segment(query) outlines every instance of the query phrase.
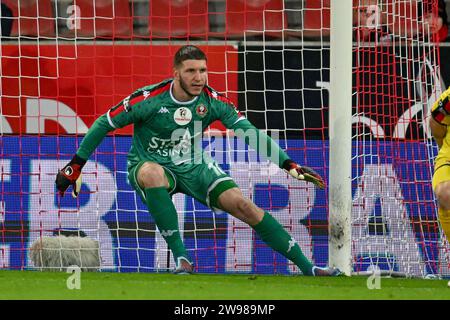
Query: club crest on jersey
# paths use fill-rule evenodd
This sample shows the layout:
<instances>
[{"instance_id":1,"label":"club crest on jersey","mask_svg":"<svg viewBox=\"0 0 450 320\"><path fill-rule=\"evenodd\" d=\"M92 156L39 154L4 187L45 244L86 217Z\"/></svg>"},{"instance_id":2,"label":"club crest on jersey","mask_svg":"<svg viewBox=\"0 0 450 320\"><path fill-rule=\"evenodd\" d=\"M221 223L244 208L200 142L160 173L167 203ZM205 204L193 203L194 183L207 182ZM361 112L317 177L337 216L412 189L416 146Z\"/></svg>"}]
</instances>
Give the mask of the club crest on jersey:
<instances>
[{"instance_id":1,"label":"club crest on jersey","mask_svg":"<svg viewBox=\"0 0 450 320\"><path fill-rule=\"evenodd\" d=\"M192 113L188 108L184 107L181 107L177 109L174 114L174 121L179 125L185 125L189 124L192 119Z\"/></svg>"},{"instance_id":2,"label":"club crest on jersey","mask_svg":"<svg viewBox=\"0 0 450 320\"><path fill-rule=\"evenodd\" d=\"M202 104L201 104L197 106L196 111L197 115L201 117L204 117L206 114L208 110L206 106Z\"/></svg>"}]
</instances>

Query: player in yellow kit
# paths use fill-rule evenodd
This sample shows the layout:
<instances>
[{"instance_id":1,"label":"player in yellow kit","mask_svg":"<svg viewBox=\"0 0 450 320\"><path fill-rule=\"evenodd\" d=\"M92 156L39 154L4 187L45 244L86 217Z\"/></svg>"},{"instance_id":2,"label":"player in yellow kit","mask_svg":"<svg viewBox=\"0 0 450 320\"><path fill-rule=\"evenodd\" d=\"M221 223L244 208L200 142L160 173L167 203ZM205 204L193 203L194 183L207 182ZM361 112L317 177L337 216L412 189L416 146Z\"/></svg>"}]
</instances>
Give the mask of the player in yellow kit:
<instances>
[{"instance_id":1,"label":"player in yellow kit","mask_svg":"<svg viewBox=\"0 0 450 320\"><path fill-rule=\"evenodd\" d=\"M448 130L450 123L450 86L434 104L431 111L432 115L430 118L430 126L432 134L439 147L439 152L435 160L434 173L432 181L432 186L438 202L438 216L443 230L448 239L450 239L450 134L448 134Z\"/></svg>"}]
</instances>

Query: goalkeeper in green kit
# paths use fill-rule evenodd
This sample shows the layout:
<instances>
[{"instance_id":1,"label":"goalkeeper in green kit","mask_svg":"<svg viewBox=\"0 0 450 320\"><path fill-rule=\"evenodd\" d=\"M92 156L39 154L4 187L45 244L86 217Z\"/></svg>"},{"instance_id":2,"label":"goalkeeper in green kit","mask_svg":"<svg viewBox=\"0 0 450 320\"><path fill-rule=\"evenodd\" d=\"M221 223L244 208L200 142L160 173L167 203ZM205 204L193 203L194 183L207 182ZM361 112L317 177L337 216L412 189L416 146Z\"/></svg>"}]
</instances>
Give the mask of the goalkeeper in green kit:
<instances>
[{"instance_id":1,"label":"goalkeeper in green kit","mask_svg":"<svg viewBox=\"0 0 450 320\"><path fill-rule=\"evenodd\" d=\"M204 153L201 146L201 134L213 121L220 120L228 129L233 129L238 136L238 132L253 132L258 138L245 140L250 146L260 151L262 141L267 144L266 148L278 157L278 165L296 179L308 181L320 188L324 188L324 181L313 169L296 164L269 136L254 127L247 119L240 114L230 100L207 85L207 57L197 46L188 45L180 48L174 56L174 65L173 78L154 85L147 86L137 90L96 120L85 136L72 160L57 174L56 185L62 197L69 186L73 186L73 197L77 196L81 186L81 171L86 161L109 132L134 123L134 131L132 145L128 155L128 177L131 184L148 208L161 234L167 243L175 259L176 267L174 273L181 274L193 273L194 267L180 235L176 210L171 198L174 193L180 192L190 196L213 209L223 210L251 226L265 243L297 265L304 275L319 276L335 276L341 274L337 268L321 268L313 265L303 254L295 239L270 215L244 196L232 178L220 168L218 164Z\"/></svg>"}]
</instances>

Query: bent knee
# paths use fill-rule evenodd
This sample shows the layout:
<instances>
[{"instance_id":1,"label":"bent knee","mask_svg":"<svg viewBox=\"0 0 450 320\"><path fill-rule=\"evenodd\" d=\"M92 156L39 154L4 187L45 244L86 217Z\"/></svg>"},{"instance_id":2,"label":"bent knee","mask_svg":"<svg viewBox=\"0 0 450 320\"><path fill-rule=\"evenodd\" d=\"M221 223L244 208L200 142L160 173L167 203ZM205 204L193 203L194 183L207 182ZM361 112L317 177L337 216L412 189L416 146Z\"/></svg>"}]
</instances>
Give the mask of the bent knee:
<instances>
[{"instance_id":1,"label":"bent knee","mask_svg":"<svg viewBox=\"0 0 450 320\"><path fill-rule=\"evenodd\" d=\"M261 221L264 215L264 211L253 203L252 201L246 198L242 197L236 203L236 210L241 217L243 217L244 221L251 225L255 225Z\"/></svg>"},{"instance_id":2,"label":"bent knee","mask_svg":"<svg viewBox=\"0 0 450 320\"><path fill-rule=\"evenodd\" d=\"M256 209L257 208L250 200L243 197L240 197L236 202L236 209L241 213L245 215L246 213L250 213Z\"/></svg>"},{"instance_id":3,"label":"bent knee","mask_svg":"<svg viewBox=\"0 0 450 320\"><path fill-rule=\"evenodd\" d=\"M170 187L163 167L158 164L150 162L147 162L142 165L137 174L137 178L139 185L143 188L160 187L164 186L165 187Z\"/></svg>"},{"instance_id":4,"label":"bent knee","mask_svg":"<svg viewBox=\"0 0 450 320\"><path fill-rule=\"evenodd\" d=\"M233 188L223 192L218 199L218 203L220 206L220 208L229 213L235 217L248 224L253 226L261 221L264 215L264 211L253 203L250 199L245 198L242 193L238 188Z\"/></svg>"}]
</instances>

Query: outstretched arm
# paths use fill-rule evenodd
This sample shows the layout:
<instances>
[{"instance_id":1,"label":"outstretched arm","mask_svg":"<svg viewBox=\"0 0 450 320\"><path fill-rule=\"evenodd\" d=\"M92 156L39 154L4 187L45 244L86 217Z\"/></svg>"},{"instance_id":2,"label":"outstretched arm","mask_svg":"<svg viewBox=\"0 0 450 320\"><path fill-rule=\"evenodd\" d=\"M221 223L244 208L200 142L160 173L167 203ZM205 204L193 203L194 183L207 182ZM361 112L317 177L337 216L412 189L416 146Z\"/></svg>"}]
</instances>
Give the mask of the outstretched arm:
<instances>
[{"instance_id":1,"label":"outstretched arm","mask_svg":"<svg viewBox=\"0 0 450 320\"><path fill-rule=\"evenodd\" d=\"M298 180L304 180L312 183L320 188L324 188L325 184L321 176L312 169L308 167L299 165L289 158L289 157L279 146L273 139L262 131L258 129L245 118L242 117L229 128L234 130L236 136L244 140L246 144L247 144L256 150L258 154L270 160Z\"/></svg>"},{"instance_id":2,"label":"outstretched arm","mask_svg":"<svg viewBox=\"0 0 450 320\"><path fill-rule=\"evenodd\" d=\"M83 139L76 153L76 155L85 160L87 160L90 156L100 144L108 133L109 132L114 130L115 128L111 126L108 122L106 113L97 119L90 128Z\"/></svg>"},{"instance_id":3,"label":"outstretched arm","mask_svg":"<svg viewBox=\"0 0 450 320\"><path fill-rule=\"evenodd\" d=\"M257 151L260 156L262 156L276 164L296 179L308 181L320 188L324 188L325 184L321 176L312 169L308 167L299 165L289 158L289 157L279 146L276 142L262 131L258 129L240 113L231 101L226 97L208 88L210 95L217 98L211 101L214 105L213 112L216 112L216 119L218 119L229 129L233 129L236 136L244 140L244 142Z\"/></svg>"},{"instance_id":4,"label":"outstretched arm","mask_svg":"<svg viewBox=\"0 0 450 320\"><path fill-rule=\"evenodd\" d=\"M98 118L90 128L83 139L76 153L69 163L64 168L58 172L55 182L61 196L63 196L68 187L72 185L73 187L72 195L75 199L77 197L81 188L81 171L87 160L97 147L101 143L108 132L115 129L108 122L107 115L103 115Z\"/></svg>"},{"instance_id":5,"label":"outstretched arm","mask_svg":"<svg viewBox=\"0 0 450 320\"><path fill-rule=\"evenodd\" d=\"M72 196L77 198L81 185L81 171L90 156L103 140L107 134L117 128L121 128L129 124L134 123L147 116L147 112L141 110L143 103L138 103L132 105L133 99L141 101L143 99L139 99L143 94L140 90L110 109L107 113L99 117L90 128L83 139L76 153L72 159L63 169L58 172L55 183L62 197L68 187L72 185L73 189Z\"/></svg>"}]
</instances>

